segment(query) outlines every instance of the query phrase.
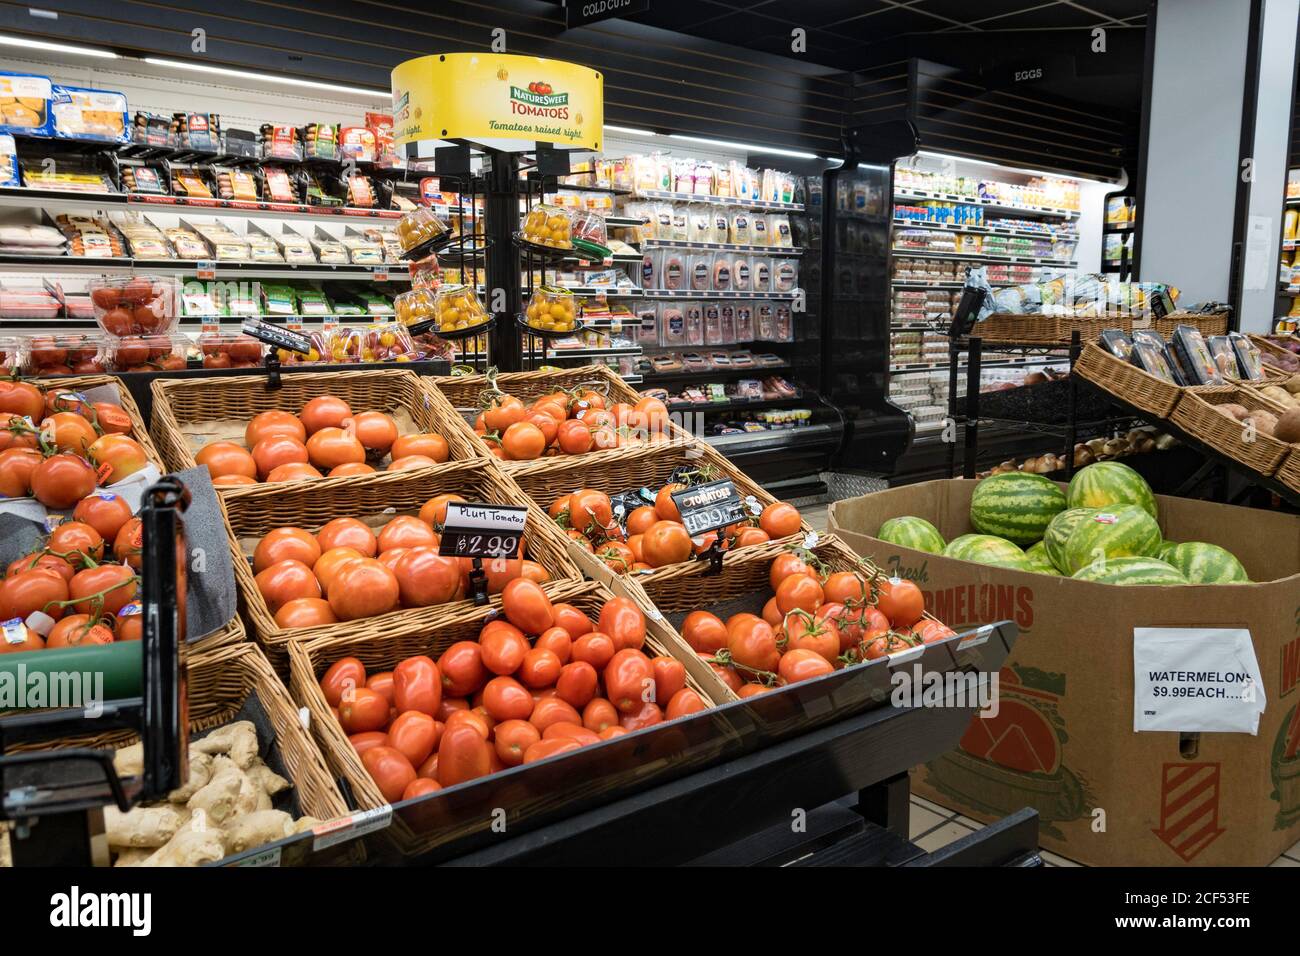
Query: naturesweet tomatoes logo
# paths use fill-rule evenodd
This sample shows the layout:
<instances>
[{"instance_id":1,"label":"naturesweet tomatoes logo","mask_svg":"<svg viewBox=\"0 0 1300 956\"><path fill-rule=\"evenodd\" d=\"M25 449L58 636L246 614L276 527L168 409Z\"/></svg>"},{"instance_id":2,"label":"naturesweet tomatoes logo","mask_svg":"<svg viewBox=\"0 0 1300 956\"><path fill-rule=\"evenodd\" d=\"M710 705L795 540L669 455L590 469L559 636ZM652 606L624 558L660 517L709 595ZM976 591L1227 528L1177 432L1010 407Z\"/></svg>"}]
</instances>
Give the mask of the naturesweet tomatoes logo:
<instances>
[{"instance_id":1,"label":"naturesweet tomatoes logo","mask_svg":"<svg viewBox=\"0 0 1300 956\"><path fill-rule=\"evenodd\" d=\"M510 86L510 95L512 112L517 115L536 116L565 120L569 118L569 93L556 93L550 83L540 81L529 82L527 89L514 86Z\"/></svg>"}]
</instances>

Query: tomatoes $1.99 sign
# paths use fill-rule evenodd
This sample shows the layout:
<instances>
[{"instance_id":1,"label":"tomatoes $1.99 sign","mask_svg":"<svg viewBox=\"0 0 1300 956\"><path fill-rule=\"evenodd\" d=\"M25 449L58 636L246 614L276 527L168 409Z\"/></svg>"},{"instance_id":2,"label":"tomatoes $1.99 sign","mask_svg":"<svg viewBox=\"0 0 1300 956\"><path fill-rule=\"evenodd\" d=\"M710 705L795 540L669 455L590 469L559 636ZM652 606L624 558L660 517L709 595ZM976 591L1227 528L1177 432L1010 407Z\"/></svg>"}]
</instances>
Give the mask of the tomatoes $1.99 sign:
<instances>
[{"instance_id":1,"label":"tomatoes $1.99 sign","mask_svg":"<svg viewBox=\"0 0 1300 956\"><path fill-rule=\"evenodd\" d=\"M470 558L509 558L518 556L526 522L527 508L522 506L452 502L448 502L445 522L440 543L440 555Z\"/></svg>"},{"instance_id":2,"label":"tomatoes $1.99 sign","mask_svg":"<svg viewBox=\"0 0 1300 956\"><path fill-rule=\"evenodd\" d=\"M671 497L681 516L682 523L691 537L697 537L711 531L737 523L746 517L746 501L741 497L730 478L701 484L673 493Z\"/></svg>"}]
</instances>

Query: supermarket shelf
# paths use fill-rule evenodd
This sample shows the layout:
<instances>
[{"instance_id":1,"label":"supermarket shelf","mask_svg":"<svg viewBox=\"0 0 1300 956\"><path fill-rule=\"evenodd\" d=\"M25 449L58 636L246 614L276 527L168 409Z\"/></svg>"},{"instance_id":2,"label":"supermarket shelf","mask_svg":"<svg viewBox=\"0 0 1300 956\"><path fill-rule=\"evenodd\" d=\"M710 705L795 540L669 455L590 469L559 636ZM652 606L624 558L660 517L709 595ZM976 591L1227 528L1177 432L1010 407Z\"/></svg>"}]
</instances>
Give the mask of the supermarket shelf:
<instances>
[{"instance_id":1,"label":"supermarket shelf","mask_svg":"<svg viewBox=\"0 0 1300 956\"><path fill-rule=\"evenodd\" d=\"M594 185L557 183L556 190L546 190L546 195L555 195L564 191L603 194L622 196L631 195L633 191L623 188ZM566 174L570 175L580 175L578 174Z\"/></svg>"},{"instance_id":2,"label":"supermarket shelf","mask_svg":"<svg viewBox=\"0 0 1300 956\"><path fill-rule=\"evenodd\" d=\"M669 372L647 372L642 377L646 382L683 381L697 382L734 377L762 377L769 374L791 370L791 364L785 362L775 365L758 365L746 367L733 367L721 369L714 368L697 370L685 370Z\"/></svg>"},{"instance_id":3,"label":"supermarket shelf","mask_svg":"<svg viewBox=\"0 0 1300 956\"><path fill-rule=\"evenodd\" d=\"M976 261L1047 266L1056 266L1074 268L1077 264L1076 260L1057 259L1049 257L1032 257L992 254L918 250L894 247L890 251L892 256L911 258Z\"/></svg>"},{"instance_id":4,"label":"supermarket shelf","mask_svg":"<svg viewBox=\"0 0 1300 956\"><path fill-rule=\"evenodd\" d=\"M1283 203L1287 206L1300 206L1300 196L1295 197L1287 197Z\"/></svg>"},{"instance_id":5,"label":"supermarket shelf","mask_svg":"<svg viewBox=\"0 0 1300 956\"><path fill-rule=\"evenodd\" d=\"M92 258L88 257L54 256L0 255L0 273L27 273L42 271L87 275L139 273L172 276L189 276L197 273L200 263L196 260L160 260L119 257ZM217 279L280 279L325 280L349 279L371 281L410 282L410 276L403 263L382 266L311 264L297 265L286 263L236 262L223 261L209 263Z\"/></svg>"},{"instance_id":6,"label":"supermarket shelf","mask_svg":"<svg viewBox=\"0 0 1300 956\"><path fill-rule=\"evenodd\" d=\"M1103 233L1126 233L1134 231L1136 225L1132 224L1105 224L1103 227Z\"/></svg>"},{"instance_id":7,"label":"supermarket shelf","mask_svg":"<svg viewBox=\"0 0 1300 956\"><path fill-rule=\"evenodd\" d=\"M707 413L732 412L761 409L776 408L806 400L802 392L793 396L781 398L745 400L741 399L732 399L727 401L685 402L668 403L667 407L670 412L703 412Z\"/></svg>"},{"instance_id":8,"label":"supermarket shelf","mask_svg":"<svg viewBox=\"0 0 1300 956\"><path fill-rule=\"evenodd\" d=\"M891 322L889 328L891 332L900 331L933 331L937 332L943 330L943 324L941 320L936 320L932 322L907 322L903 323Z\"/></svg>"},{"instance_id":9,"label":"supermarket shelf","mask_svg":"<svg viewBox=\"0 0 1300 956\"><path fill-rule=\"evenodd\" d=\"M642 350L638 347L617 347L619 348L595 349L548 349L545 358L549 360L558 359L596 359L625 356L639 356Z\"/></svg>"},{"instance_id":10,"label":"supermarket shelf","mask_svg":"<svg viewBox=\"0 0 1300 956\"><path fill-rule=\"evenodd\" d=\"M639 198L734 207L756 210L803 212L805 208L804 204L756 200L741 200L737 198L701 195L654 190L645 190L634 194Z\"/></svg>"},{"instance_id":11,"label":"supermarket shelf","mask_svg":"<svg viewBox=\"0 0 1300 956\"><path fill-rule=\"evenodd\" d=\"M892 279L890 285L901 288L934 289L947 289L956 290L964 287L964 281L937 281Z\"/></svg>"},{"instance_id":12,"label":"supermarket shelf","mask_svg":"<svg viewBox=\"0 0 1300 956\"><path fill-rule=\"evenodd\" d=\"M567 263L579 263L579 270L596 270L606 268L608 263L616 263L640 265L644 259L640 253L615 253L603 262L595 262L577 257L568 257L560 261Z\"/></svg>"},{"instance_id":13,"label":"supermarket shelf","mask_svg":"<svg viewBox=\"0 0 1300 956\"><path fill-rule=\"evenodd\" d=\"M793 301L796 296L795 292L784 293L776 292L741 291L704 291L682 290L649 290L642 293L645 298L656 299L748 299L778 301Z\"/></svg>"},{"instance_id":14,"label":"supermarket shelf","mask_svg":"<svg viewBox=\"0 0 1300 956\"><path fill-rule=\"evenodd\" d=\"M984 359L981 363L981 369L1008 367L1032 367L1068 363L1068 356L1052 357L1035 356L1035 357L1000 359ZM939 363L910 363L890 365L890 375L903 375L922 374L932 372L948 371L950 367L948 361ZM959 370L965 370L968 366L967 361L961 361L958 366Z\"/></svg>"},{"instance_id":15,"label":"supermarket shelf","mask_svg":"<svg viewBox=\"0 0 1300 956\"><path fill-rule=\"evenodd\" d=\"M605 221L607 226L624 227L638 227L644 224L646 220L639 217L615 216L606 216Z\"/></svg>"},{"instance_id":16,"label":"supermarket shelf","mask_svg":"<svg viewBox=\"0 0 1300 956\"><path fill-rule=\"evenodd\" d=\"M608 298L641 297L644 291L636 287L615 287L564 285L557 286L580 296L598 296L602 295Z\"/></svg>"},{"instance_id":17,"label":"supermarket shelf","mask_svg":"<svg viewBox=\"0 0 1300 956\"><path fill-rule=\"evenodd\" d=\"M818 444L838 437L841 431L840 424L813 423L808 425L792 428L709 436L704 439L708 444L727 454L745 453L749 454L779 448L787 448L798 445Z\"/></svg>"},{"instance_id":18,"label":"supermarket shelf","mask_svg":"<svg viewBox=\"0 0 1300 956\"><path fill-rule=\"evenodd\" d=\"M804 252L802 247L793 247L762 246L726 243L681 241L648 239L642 242L643 249L665 248L710 251L721 251L769 254L778 257L790 257L801 256Z\"/></svg>"},{"instance_id":19,"label":"supermarket shelf","mask_svg":"<svg viewBox=\"0 0 1300 956\"><path fill-rule=\"evenodd\" d=\"M1283 240L1281 246L1284 249L1294 249L1300 246L1300 240Z\"/></svg>"},{"instance_id":20,"label":"supermarket shelf","mask_svg":"<svg viewBox=\"0 0 1300 956\"><path fill-rule=\"evenodd\" d=\"M1018 206L1001 204L990 200L942 193L918 192L895 190L894 200L913 201L935 200L966 205L979 205L989 211L1008 214L1022 214L1044 216L1066 219L1077 218L1079 214L1072 210L1050 207Z\"/></svg>"},{"instance_id":21,"label":"supermarket shelf","mask_svg":"<svg viewBox=\"0 0 1300 956\"><path fill-rule=\"evenodd\" d=\"M893 218L893 222L896 226L953 233L962 233L1042 240L1051 240L1059 242L1077 242L1079 238L1077 233L1060 234L1047 231L1028 231L1009 228L950 224L900 218Z\"/></svg>"}]
</instances>

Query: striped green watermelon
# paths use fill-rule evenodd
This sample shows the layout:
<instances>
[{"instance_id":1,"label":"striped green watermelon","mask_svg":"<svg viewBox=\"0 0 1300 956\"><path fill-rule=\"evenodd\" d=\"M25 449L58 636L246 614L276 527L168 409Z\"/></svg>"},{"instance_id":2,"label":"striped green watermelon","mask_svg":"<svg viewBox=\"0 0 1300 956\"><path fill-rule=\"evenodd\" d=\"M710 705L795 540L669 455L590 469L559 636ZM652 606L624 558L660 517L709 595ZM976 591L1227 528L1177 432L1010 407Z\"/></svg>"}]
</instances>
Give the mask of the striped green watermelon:
<instances>
[{"instance_id":1,"label":"striped green watermelon","mask_svg":"<svg viewBox=\"0 0 1300 956\"><path fill-rule=\"evenodd\" d=\"M1170 556L1174 548L1179 544L1173 541L1163 540L1156 552L1154 556L1158 559L1167 563L1171 563Z\"/></svg>"},{"instance_id":2,"label":"striped green watermelon","mask_svg":"<svg viewBox=\"0 0 1300 956\"><path fill-rule=\"evenodd\" d=\"M1024 553L1019 547L1004 539L992 535L966 534L952 540L943 550L943 556L980 563L990 564L1000 561L1024 560Z\"/></svg>"},{"instance_id":3,"label":"striped green watermelon","mask_svg":"<svg viewBox=\"0 0 1300 956\"><path fill-rule=\"evenodd\" d=\"M1059 572L1068 573L1069 569L1064 554L1066 542L1073 531L1083 519L1096 513L1096 509L1086 508L1071 508L1056 515L1049 524L1044 534L1043 542L1050 562Z\"/></svg>"},{"instance_id":4,"label":"striped green watermelon","mask_svg":"<svg viewBox=\"0 0 1300 956\"><path fill-rule=\"evenodd\" d=\"M1066 508L1066 496L1054 483L1040 475L1021 472L1008 472L988 477L979 483L973 492L970 505L970 522L975 531L1002 537L1023 547L1042 539L1044 532L1052 518Z\"/></svg>"},{"instance_id":5,"label":"striped green watermelon","mask_svg":"<svg viewBox=\"0 0 1300 956\"><path fill-rule=\"evenodd\" d=\"M913 516L905 516L890 519L883 523L876 537L896 545L935 554L942 553L946 543L936 527L925 519Z\"/></svg>"},{"instance_id":6,"label":"striped green watermelon","mask_svg":"<svg viewBox=\"0 0 1300 956\"><path fill-rule=\"evenodd\" d=\"M1102 509L1080 521L1067 539L1064 551L1067 572L1073 573L1090 564L1103 559L1107 562L1119 557L1149 557L1155 554L1162 541L1160 529L1155 519L1138 505L1123 505L1108 509Z\"/></svg>"},{"instance_id":7,"label":"striped green watermelon","mask_svg":"<svg viewBox=\"0 0 1300 956\"><path fill-rule=\"evenodd\" d=\"M1026 558L1032 572L1061 576L1061 571L1054 566L1047 552L1045 541L1039 541L1026 550Z\"/></svg>"},{"instance_id":8,"label":"striped green watermelon","mask_svg":"<svg viewBox=\"0 0 1300 956\"><path fill-rule=\"evenodd\" d=\"M1157 517L1157 505L1151 488L1142 476L1130 467L1119 462L1108 461L1095 463L1084 468L1075 474L1068 485L1067 496L1069 507L1107 508L1115 505L1126 504L1139 505L1153 517Z\"/></svg>"},{"instance_id":9,"label":"striped green watermelon","mask_svg":"<svg viewBox=\"0 0 1300 956\"><path fill-rule=\"evenodd\" d=\"M1171 585L1188 584L1187 580L1177 569L1166 563L1150 557L1130 557L1113 558L1102 564L1085 566L1071 576L1076 580L1125 586L1146 585Z\"/></svg>"},{"instance_id":10,"label":"striped green watermelon","mask_svg":"<svg viewBox=\"0 0 1300 956\"><path fill-rule=\"evenodd\" d=\"M1249 583L1248 574L1235 555L1220 546L1201 542L1184 542L1172 548L1166 561L1179 571L1193 584L1216 584Z\"/></svg>"}]
</instances>

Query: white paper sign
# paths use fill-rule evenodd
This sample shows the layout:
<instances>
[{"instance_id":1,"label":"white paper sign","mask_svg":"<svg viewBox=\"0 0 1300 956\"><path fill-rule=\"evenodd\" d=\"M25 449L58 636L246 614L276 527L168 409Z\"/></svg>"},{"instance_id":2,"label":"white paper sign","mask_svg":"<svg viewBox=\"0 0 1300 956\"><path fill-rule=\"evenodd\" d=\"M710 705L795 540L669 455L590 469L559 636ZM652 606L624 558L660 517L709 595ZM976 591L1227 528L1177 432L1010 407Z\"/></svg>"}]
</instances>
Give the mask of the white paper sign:
<instances>
[{"instance_id":1,"label":"white paper sign","mask_svg":"<svg viewBox=\"0 0 1300 956\"><path fill-rule=\"evenodd\" d=\"M1266 704L1262 677L1248 629L1238 628L1174 628L1148 627L1134 629L1134 731L1215 732L1257 733L1259 720Z\"/></svg>"}]
</instances>

